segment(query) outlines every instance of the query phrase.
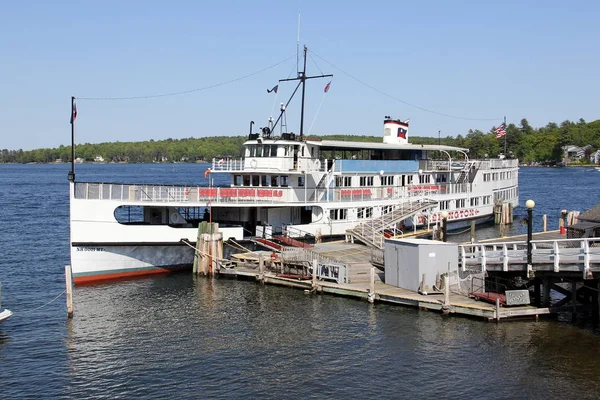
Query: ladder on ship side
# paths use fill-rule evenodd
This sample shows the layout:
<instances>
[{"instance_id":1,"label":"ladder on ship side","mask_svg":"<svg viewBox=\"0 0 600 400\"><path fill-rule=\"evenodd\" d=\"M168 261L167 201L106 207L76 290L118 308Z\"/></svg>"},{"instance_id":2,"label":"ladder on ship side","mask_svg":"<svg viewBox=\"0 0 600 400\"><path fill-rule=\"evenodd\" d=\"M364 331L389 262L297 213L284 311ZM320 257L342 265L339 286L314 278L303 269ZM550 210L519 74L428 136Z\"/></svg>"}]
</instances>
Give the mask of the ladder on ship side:
<instances>
[{"instance_id":1,"label":"ladder on ship side","mask_svg":"<svg viewBox=\"0 0 600 400\"><path fill-rule=\"evenodd\" d=\"M384 241L386 237L385 230L395 231L395 227L400 221L413 216L420 212L436 207L439 202L428 199L424 200L401 203L389 212L361 223L346 232L347 236L360 241L371 247L382 249Z\"/></svg>"}]
</instances>

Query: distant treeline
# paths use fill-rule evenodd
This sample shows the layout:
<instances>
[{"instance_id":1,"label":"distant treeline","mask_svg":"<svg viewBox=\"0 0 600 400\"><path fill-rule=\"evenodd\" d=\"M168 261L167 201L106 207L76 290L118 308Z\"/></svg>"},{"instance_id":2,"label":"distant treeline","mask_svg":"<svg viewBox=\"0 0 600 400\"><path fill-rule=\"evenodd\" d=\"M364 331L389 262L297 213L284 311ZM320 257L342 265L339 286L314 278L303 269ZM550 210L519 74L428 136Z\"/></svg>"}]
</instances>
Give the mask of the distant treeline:
<instances>
[{"instance_id":1,"label":"distant treeline","mask_svg":"<svg viewBox=\"0 0 600 400\"><path fill-rule=\"evenodd\" d=\"M149 163L154 162L194 162L198 160L210 160L215 157L242 157L242 143L247 140L247 136L236 136L232 137L219 137L155 140L140 142L114 142L94 144L76 144L75 156L87 162L100 161L99 156L105 162ZM522 119L519 125L509 124L506 128L506 147L508 155L525 162L555 163L563 159L563 146L572 145L583 147L589 145L586 151L590 153L600 148L600 120L588 123L581 119L577 122L565 121L560 124L552 123L537 129L531 127L526 119ZM491 127L489 133L471 129L465 136L459 135L455 138L449 136L440 139L440 144L468 148L471 158L494 157L504 152L505 138L496 139L495 127ZM71 162L71 147L62 145L57 148L32 150L28 151L2 149L0 157L0 163L50 163L58 161ZM323 138L334 140L347 140L371 142L381 142L382 136L329 135L325 137L309 137L314 139ZM417 144L438 144L438 138L426 137L409 137L410 142Z\"/></svg>"}]
</instances>

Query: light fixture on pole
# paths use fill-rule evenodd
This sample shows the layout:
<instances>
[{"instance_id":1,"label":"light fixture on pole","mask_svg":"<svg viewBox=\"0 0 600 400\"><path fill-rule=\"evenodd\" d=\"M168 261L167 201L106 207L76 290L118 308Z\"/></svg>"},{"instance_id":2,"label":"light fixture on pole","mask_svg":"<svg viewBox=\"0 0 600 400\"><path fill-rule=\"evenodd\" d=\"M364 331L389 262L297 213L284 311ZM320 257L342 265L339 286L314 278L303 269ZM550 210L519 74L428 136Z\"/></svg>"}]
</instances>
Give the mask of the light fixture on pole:
<instances>
[{"instance_id":1,"label":"light fixture on pole","mask_svg":"<svg viewBox=\"0 0 600 400\"><path fill-rule=\"evenodd\" d=\"M532 265L532 226L533 222L532 217L533 208L535 207L535 202L531 199L526 201L526 204L528 216L527 224L528 222L527 243L527 257L528 271Z\"/></svg>"}]
</instances>

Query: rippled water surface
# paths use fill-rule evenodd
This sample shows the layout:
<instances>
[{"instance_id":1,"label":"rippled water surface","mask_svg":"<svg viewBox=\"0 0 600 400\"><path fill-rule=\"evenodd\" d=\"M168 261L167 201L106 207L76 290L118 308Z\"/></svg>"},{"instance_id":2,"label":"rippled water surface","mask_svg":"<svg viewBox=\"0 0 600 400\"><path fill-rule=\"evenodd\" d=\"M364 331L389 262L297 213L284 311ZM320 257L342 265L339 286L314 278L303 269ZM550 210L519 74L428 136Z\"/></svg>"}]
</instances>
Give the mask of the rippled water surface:
<instances>
[{"instance_id":1,"label":"rippled water surface","mask_svg":"<svg viewBox=\"0 0 600 400\"><path fill-rule=\"evenodd\" d=\"M497 399L600 398L600 337L593 323L574 324L553 320L490 323L462 318L446 318L434 313L337 297L307 295L300 291L243 281L197 279L186 273L74 288L75 316L70 322L66 317L64 295L47 304L64 290L64 265L69 263L67 165L0 165L0 218L2 229L0 276L4 306L16 314L0 326L0 398L402 398L492 398ZM557 227L560 208L585 211L600 200L600 173L590 169L544 169L522 168L520 172L521 205L529 198L536 200L535 216L547 213L550 227ZM77 179L171 183L204 183L204 165L79 165ZM478 236L493 235L497 227L478 229ZM510 232L523 233L526 227L515 223ZM517 219L524 215L524 207L516 210ZM536 230L541 229L541 218L535 219Z\"/></svg>"}]
</instances>

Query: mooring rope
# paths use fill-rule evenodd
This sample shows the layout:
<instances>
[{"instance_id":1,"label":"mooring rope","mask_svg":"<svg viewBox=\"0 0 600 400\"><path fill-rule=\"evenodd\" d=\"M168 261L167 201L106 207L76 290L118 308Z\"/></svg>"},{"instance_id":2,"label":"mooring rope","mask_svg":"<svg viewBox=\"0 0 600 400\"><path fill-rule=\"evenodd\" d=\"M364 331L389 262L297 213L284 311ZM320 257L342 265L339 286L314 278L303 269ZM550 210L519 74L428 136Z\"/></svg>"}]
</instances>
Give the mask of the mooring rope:
<instances>
[{"instance_id":1,"label":"mooring rope","mask_svg":"<svg viewBox=\"0 0 600 400\"><path fill-rule=\"evenodd\" d=\"M47 306L56 300L65 293L66 293L66 289L65 289L58 295L48 302L38 307L31 310L19 312L13 312L13 315L20 314L24 314L32 312L38 310Z\"/></svg>"}]
</instances>

